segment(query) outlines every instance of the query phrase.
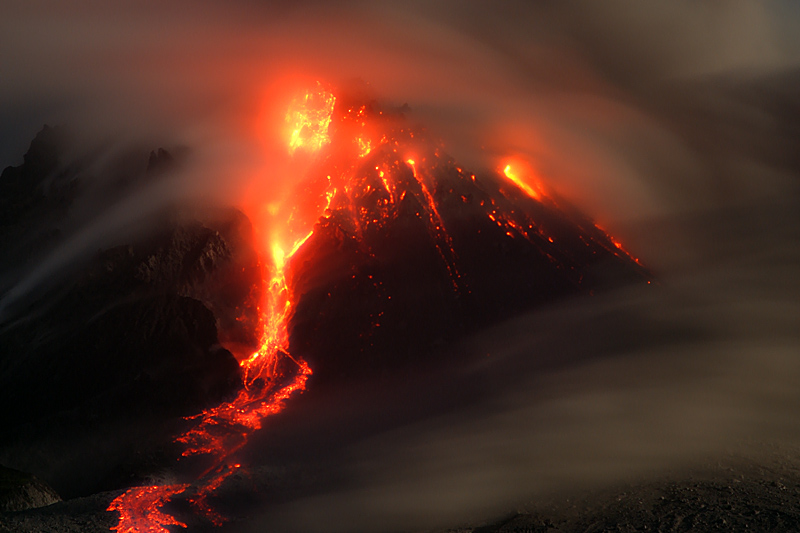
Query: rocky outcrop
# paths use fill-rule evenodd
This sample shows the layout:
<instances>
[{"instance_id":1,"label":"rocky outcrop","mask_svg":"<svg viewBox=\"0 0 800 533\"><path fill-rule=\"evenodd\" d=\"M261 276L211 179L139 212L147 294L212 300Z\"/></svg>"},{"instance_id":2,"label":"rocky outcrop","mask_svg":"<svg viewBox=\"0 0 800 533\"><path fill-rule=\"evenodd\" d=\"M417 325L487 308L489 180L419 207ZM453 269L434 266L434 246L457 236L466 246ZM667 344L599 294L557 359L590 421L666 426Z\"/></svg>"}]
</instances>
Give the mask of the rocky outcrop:
<instances>
[{"instance_id":1,"label":"rocky outcrop","mask_svg":"<svg viewBox=\"0 0 800 533\"><path fill-rule=\"evenodd\" d=\"M198 223L174 225L152 240L103 251L79 276L64 281L24 315L0 325L0 420L3 428L0 445L23 451L38 447L37 440L82 439L81 434L111 425L124 426L126 420L150 419L154 427L198 412L235 393L241 385L240 368L234 356L220 345L216 318L209 305L197 297L203 295L219 309L231 315L243 311L226 307L226 302L240 297L223 291L226 271L248 268L230 263L236 253L219 233ZM68 482L90 482L86 490L96 490L89 476ZM94 467L90 473L104 479L102 468ZM169 441L169 433L147 437ZM84 492L80 486L67 490L70 495ZM136 444L145 447L158 443L144 441ZM47 457L45 462L60 461L59 457ZM114 488L114 481L100 488Z\"/></svg>"},{"instance_id":2,"label":"rocky outcrop","mask_svg":"<svg viewBox=\"0 0 800 533\"><path fill-rule=\"evenodd\" d=\"M21 165L6 167L0 175L0 249L3 259L0 270L4 274L15 269L24 270L38 251L53 246L60 237L59 223L68 211L78 191L79 185L75 169L63 163L61 154L65 143L65 133L62 129L45 126L32 141ZM4 290L4 280L0 280L0 293Z\"/></svg>"},{"instance_id":3,"label":"rocky outcrop","mask_svg":"<svg viewBox=\"0 0 800 533\"><path fill-rule=\"evenodd\" d=\"M0 512L20 511L34 508L43 507L61 501L60 496L48 485L31 474L0 466Z\"/></svg>"},{"instance_id":4,"label":"rocky outcrop","mask_svg":"<svg viewBox=\"0 0 800 533\"><path fill-rule=\"evenodd\" d=\"M0 176L0 227L14 224L44 198L43 183L51 174L55 172L59 164L59 150L61 142L61 134L55 129L46 125L32 141L28 151L24 156L22 165L14 167L10 166L5 168Z\"/></svg>"},{"instance_id":5,"label":"rocky outcrop","mask_svg":"<svg viewBox=\"0 0 800 533\"><path fill-rule=\"evenodd\" d=\"M165 210L148 230L124 245L102 250L87 259L83 268L61 274L47 289L4 316L0 329L0 460L10 465L43 473L67 497L131 482L114 477L115 465L126 463L125 476L141 474L142 463L158 468L155 449L169 442L182 417L192 415L229 397L241 386L240 368L234 356L220 344L232 339L244 345L255 344L256 305L261 276L257 256L252 249L247 218L235 209L213 210L189 214L176 209ZM53 129L45 128L32 144L22 166L8 169L2 174L9 197L0 196L17 207L14 216L5 217L4 235L30 235L28 223L47 210L47 180L81 171L63 167ZM135 439L114 452L107 444L102 451L111 455L98 464L92 446L78 444L97 431L112 442ZM150 161L150 174L164 174L181 160L160 149ZM35 260L36 244L17 237L21 265ZM72 466L64 466L53 445L54 441L73 448ZM138 420L141 432L114 436L114 432ZM0 238L0 255L15 243L3 243Z\"/></svg>"}]
</instances>

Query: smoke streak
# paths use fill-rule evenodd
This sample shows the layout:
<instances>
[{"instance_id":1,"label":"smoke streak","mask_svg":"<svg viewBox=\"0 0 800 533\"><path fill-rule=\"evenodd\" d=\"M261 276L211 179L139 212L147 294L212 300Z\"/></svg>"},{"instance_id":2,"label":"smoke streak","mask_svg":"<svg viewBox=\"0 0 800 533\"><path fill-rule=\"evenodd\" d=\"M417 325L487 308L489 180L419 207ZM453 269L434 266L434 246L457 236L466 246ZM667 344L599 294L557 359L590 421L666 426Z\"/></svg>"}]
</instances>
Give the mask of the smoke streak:
<instances>
[{"instance_id":1,"label":"smoke streak","mask_svg":"<svg viewBox=\"0 0 800 533\"><path fill-rule=\"evenodd\" d=\"M340 481L335 488L281 505L269 507L258 527L271 526L284 531L365 531L426 530L485 520L560 494L572 495L586 489L653 476L727 458L729 453L760 456L765 445L797 446L800 428L795 416L800 400L795 384L800 373L796 269L800 263L796 228L761 244L733 239L751 253L713 249L723 257L700 270L670 278L668 283L654 290L629 290L572 303L519 318L466 341L462 353L480 361L471 368L446 375L445 389L450 392L466 388L482 398L479 402L357 441L329 467ZM432 387L421 393L434 413L443 400ZM785 220L786 212L775 215L776 220ZM761 213L753 218L774 216Z\"/></svg>"}]
</instances>

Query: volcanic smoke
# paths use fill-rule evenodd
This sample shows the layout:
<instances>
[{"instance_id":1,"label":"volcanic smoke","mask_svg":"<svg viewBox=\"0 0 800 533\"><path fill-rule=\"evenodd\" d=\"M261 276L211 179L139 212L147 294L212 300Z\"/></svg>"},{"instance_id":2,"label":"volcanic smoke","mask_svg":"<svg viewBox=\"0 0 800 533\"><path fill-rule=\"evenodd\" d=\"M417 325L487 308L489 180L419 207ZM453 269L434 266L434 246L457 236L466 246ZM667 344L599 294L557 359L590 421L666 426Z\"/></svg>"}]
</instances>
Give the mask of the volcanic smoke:
<instances>
[{"instance_id":1,"label":"volcanic smoke","mask_svg":"<svg viewBox=\"0 0 800 533\"><path fill-rule=\"evenodd\" d=\"M280 411L293 392L303 390L312 369L303 361L292 357L288 352L287 320L292 308L292 301L286 281L286 263L308 236L294 242L287 254L278 238L271 245L273 262L269 279L264 280L267 290L261 320L261 348L241 363L243 370L243 387L234 400L203 412L192 418L197 420L197 425L175 439L186 446L182 456L205 455L212 459L211 466L200 476L201 487L190 500L196 510L218 525L224 520L212 510L205 499L240 465L230 463L229 458L245 444L250 433L261 428L263 418ZM108 511L120 511L120 521L113 529L122 533L168 531L165 526L170 525L187 526L171 516L160 511L160 507L173 496L181 494L189 488L189 484L137 487L129 490L110 503ZM289 146L292 152L298 149L316 152L329 143L328 130L335 100L333 95L320 89L308 92L300 102L295 102L286 116L293 128ZM294 363L294 368L286 368L286 360Z\"/></svg>"},{"instance_id":2,"label":"volcanic smoke","mask_svg":"<svg viewBox=\"0 0 800 533\"><path fill-rule=\"evenodd\" d=\"M410 127L401 112L381 109L373 102L344 102L320 83L292 101L285 118L289 129L288 149L291 154L311 159L314 163L289 204L269 207L274 219L261 246L265 292L260 311L261 347L241 362L243 385L234 399L192 417L193 427L175 439L183 448L182 457L199 456L207 466L198 478L177 484L133 487L112 501L107 510L119 512L119 523L112 529L121 533L168 532L167 526L187 526L161 509L171 498L184 497L198 514L218 526L226 520L210 505L209 498L239 466L234 457L268 416L279 413L293 394L304 390L312 369L306 361L290 353L290 323L298 300L290 283L293 257L311 242L316 228L336 226L344 229L363 255L374 259L379 253L377 243L386 240L383 232L403 216L422 224L455 299L472 293L475 280L459 266L459 255L442 209L470 209L499 230L498 236L525 244L547 260L554 271L562 271L578 290L585 281L580 267L585 255L613 259L637 279L646 279L646 271L602 230L582 219L565 230L565 219L558 201L545 193L544 186L523 173L526 166L515 161L506 163L502 174L508 179L495 190L453 163L420 129ZM389 307L392 296L382 287L383 281L369 276L377 295ZM372 316L371 328L381 328L383 311ZM570 251L562 241L573 247L577 241L585 251ZM535 220L536 209L543 216Z\"/></svg>"}]
</instances>

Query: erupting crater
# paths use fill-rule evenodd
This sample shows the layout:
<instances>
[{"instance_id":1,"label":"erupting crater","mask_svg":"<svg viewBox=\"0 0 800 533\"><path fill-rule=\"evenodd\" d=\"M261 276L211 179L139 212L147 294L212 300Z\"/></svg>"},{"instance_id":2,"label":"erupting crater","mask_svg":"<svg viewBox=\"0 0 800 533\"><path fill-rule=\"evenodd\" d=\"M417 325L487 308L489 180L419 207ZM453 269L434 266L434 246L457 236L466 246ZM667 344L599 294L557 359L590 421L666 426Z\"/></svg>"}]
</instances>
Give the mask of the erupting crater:
<instances>
[{"instance_id":1,"label":"erupting crater","mask_svg":"<svg viewBox=\"0 0 800 533\"><path fill-rule=\"evenodd\" d=\"M188 501L196 512L217 525L224 520L210 505L209 498L239 466L235 456L267 417L280 411L295 392L303 391L314 367L315 384L325 384L405 364L431 353L439 343L558 297L649 279L647 271L605 232L546 189L525 164L515 160L500 162L500 171L479 176L458 166L423 129L412 125L402 110L382 107L375 102L331 92L319 83L293 101L286 116L289 133L288 148L291 154L305 153L312 163L289 197L292 202L270 208L274 217L263 250L265 298L260 307L261 346L241 362L243 383L235 398L190 418L191 428L175 440L183 446L183 456L201 457L205 466L200 476L174 485L133 487L114 500L107 510L119 512L118 533L167 532L169 526L186 526L161 508L175 496Z\"/></svg>"}]
</instances>

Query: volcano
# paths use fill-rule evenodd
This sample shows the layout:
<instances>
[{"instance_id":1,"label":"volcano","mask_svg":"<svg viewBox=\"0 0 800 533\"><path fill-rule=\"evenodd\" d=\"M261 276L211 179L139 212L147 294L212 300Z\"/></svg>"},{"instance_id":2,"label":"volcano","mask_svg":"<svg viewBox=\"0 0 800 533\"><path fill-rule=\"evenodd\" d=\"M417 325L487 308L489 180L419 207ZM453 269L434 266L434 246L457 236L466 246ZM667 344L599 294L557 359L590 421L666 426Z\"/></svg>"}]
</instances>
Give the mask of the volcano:
<instances>
[{"instance_id":1,"label":"volcano","mask_svg":"<svg viewBox=\"0 0 800 533\"><path fill-rule=\"evenodd\" d=\"M289 283L297 300L289 325L291 351L310 361L318 381L381 371L410 362L423 363L438 346L447 345L466 333L559 298L650 280L649 272L592 221L528 176L518 177L509 163L502 172L487 172L479 176L458 166L423 128L413 126L403 110L382 108L376 101L342 100L332 111L329 146L319 153L317 162L293 197L317 197L317 205L327 204L312 232L293 258Z\"/></svg>"},{"instance_id":2,"label":"volcano","mask_svg":"<svg viewBox=\"0 0 800 533\"><path fill-rule=\"evenodd\" d=\"M402 109L382 108L377 102L335 94L319 84L294 100L285 118L290 129L289 151L311 163L286 200L271 207L263 255L271 254L273 263L265 268L260 345L249 357L242 358L243 388L235 398L192 418L197 424L176 438L184 446L183 457L202 457L205 465L198 482L133 488L112 502L108 510L121 512L117 531L152 531L170 525L186 525L159 510L168 499L183 493L196 511L218 526L225 521L209 503L209 498L240 465L233 459L266 417L281 411L292 393L304 390L310 377L321 391L358 379L372 379L409 364L424 364L459 336L523 310L572 294L585 293L636 281L650 281L646 270L596 225L546 192L540 183L528 184L509 163L504 170L506 181L499 175L479 178L457 166L422 128L413 127Z\"/></svg>"},{"instance_id":3,"label":"volcano","mask_svg":"<svg viewBox=\"0 0 800 533\"><path fill-rule=\"evenodd\" d=\"M473 173L459 166L435 138L409 118L409 108L386 106L357 92L337 94L320 84L297 97L287 113L290 153L304 162L302 174L283 200L270 205L264 229L257 213L248 213L255 224L254 238L243 215L229 213L215 224L165 216L165 228L144 242L103 251L85 281L59 291L60 304L43 306L33 319L7 321L3 330L17 348L4 353L5 379L17 389L36 382L35 397L84 395L71 407L77 411L112 394L126 396L127 408L113 410L117 421L141 409L140 403L169 403L169 416L189 415L175 442L184 463L193 461L176 483L133 487L114 500L108 510L121 513L117 531L162 531L185 524L160 509L170 498L183 498L211 524L224 522L207 500L239 466L236 456L267 417L280 411L293 394L311 385L318 395L352 382L378 379L402 369L422 372L432 364L458 364L459 354L448 348L467 334L559 298L593 293L632 283L651 283L651 274L603 230L551 190L518 158L501 165L502 170ZM63 367L59 346L65 339L86 354L93 372L67 381L40 381L24 363L26 350L60 375L77 367ZM43 140L38 138L23 167L6 170L2 177L14 187L27 175L52 175L58 159L48 144L45 171L37 161ZM163 149L150 155L150 170L175 162ZM43 184L27 183L27 204L46 196ZM58 333L42 342L25 345L45 325ZM124 345L115 364L104 363L104 356L117 345ZM86 309L61 327L55 326L75 309ZM14 411L16 424L33 415ZM47 407L40 404L33 409L42 417ZM172 393L142 393L167 387ZM130 295L118 304L120 289ZM74 174L61 172L61 182ZM140 366L148 377L143 386Z\"/></svg>"}]
</instances>

